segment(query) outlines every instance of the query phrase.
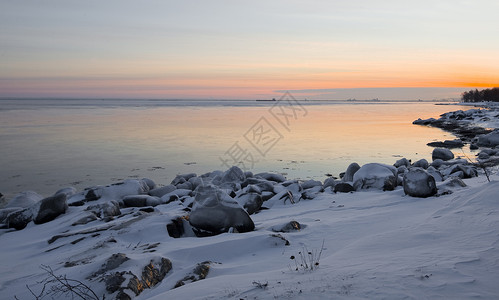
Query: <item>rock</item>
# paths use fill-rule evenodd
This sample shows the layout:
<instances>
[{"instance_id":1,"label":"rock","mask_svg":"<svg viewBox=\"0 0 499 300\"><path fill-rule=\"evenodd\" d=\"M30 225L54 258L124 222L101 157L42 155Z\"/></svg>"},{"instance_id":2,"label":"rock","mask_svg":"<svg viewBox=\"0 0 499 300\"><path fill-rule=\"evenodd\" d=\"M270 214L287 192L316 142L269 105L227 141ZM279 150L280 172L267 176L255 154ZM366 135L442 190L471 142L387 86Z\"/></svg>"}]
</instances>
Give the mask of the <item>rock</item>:
<instances>
[{"instance_id":1,"label":"rock","mask_svg":"<svg viewBox=\"0 0 499 300\"><path fill-rule=\"evenodd\" d=\"M153 207L158 205L162 203L161 202L160 198L147 195L132 195L130 196L126 196L123 198L123 202L126 207L138 207L153 206Z\"/></svg>"},{"instance_id":2,"label":"rock","mask_svg":"<svg viewBox=\"0 0 499 300\"><path fill-rule=\"evenodd\" d=\"M123 253L114 253L116 254L112 254L100 268L99 270L94 273L89 277L87 279L95 278L95 277L115 269L125 262L129 260L129 258Z\"/></svg>"},{"instance_id":3,"label":"rock","mask_svg":"<svg viewBox=\"0 0 499 300\"><path fill-rule=\"evenodd\" d=\"M452 177L448 179L441 184L441 187L445 186L446 187L465 187L467 186L463 181L462 179L456 177Z\"/></svg>"},{"instance_id":4,"label":"rock","mask_svg":"<svg viewBox=\"0 0 499 300\"><path fill-rule=\"evenodd\" d=\"M433 142L427 143L428 146L435 147L439 147L451 149L454 148L462 148L464 145L463 141L459 139L454 139L456 140L446 140L443 142Z\"/></svg>"},{"instance_id":5,"label":"rock","mask_svg":"<svg viewBox=\"0 0 499 300\"><path fill-rule=\"evenodd\" d=\"M291 221L282 225L273 226L271 229L272 231L277 232L281 232L285 233L297 231L301 230L302 227L300 223L296 221L292 220L294 221Z\"/></svg>"},{"instance_id":6,"label":"rock","mask_svg":"<svg viewBox=\"0 0 499 300\"><path fill-rule=\"evenodd\" d=\"M419 167L425 169L427 169L429 166L429 164L427 160L425 159L421 159L417 161L411 166L415 167Z\"/></svg>"},{"instance_id":7,"label":"rock","mask_svg":"<svg viewBox=\"0 0 499 300\"><path fill-rule=\"evenodd\" d=\"M319 194L319 193L323 192L323 190L322 185L320 186L316 186L308 189L303 192L302 191L301 198L303 199L310 200L316 198Z\"/></svg>"},{"instance_id":8,"label":"rock","mask_svg":"<svg viewBox=\"0 0 499 300\"><path fill-rule=\"evenodd\" d=\"M387 165L375 163L370 163L365 165L364 165L355 173L354 178L354 182L353 187L357 190L364 189L368 189L372 188L386 190L393 190L397 185L397 171L395 167Z\"/></svg>"},{"instance_id":9,"label":"rock","mask_svg":"<svg viewBox=\"0 0 499 300\"><path fill-rule=\"evenodd\" d=\"M167 231L170 237L177 238L178 238L182 237L185 232L184 225L185 218L183 217L178 217L176 218L171 220L171 222L166 225Z\"/></svg>"},{"instance_id":10,"label":"rock","mask_svg":"<svg viewBox=\"0 0 499 300\"><path fill-rule=\"evenodd\" d=\"M450 160L454 158L454 154L448 149L444 148L435 148L432 153L432 160L435 161L436 159L440 159L444 161L446 161Z\"/></svg>"},{"instance_id":11,"label":"rock","mask_svg":"<svg viewBox=\"0 0 499 300\"><path fill-rule=\"evenodd\" d=\"M485 159L489 159L490 157L491 156L487 153L482 151L482 152L479 153L477 157L479 157L477 158L483 160Z\"/></svg>"},{"instance_id":12,"label":"rock","mask_svg":"<svg viewBox=\"0 0 499 300\"><path fill-rule=\"evenodd\" d=\"M261 194L262 192L262 191L259 186L255 185L249 185L245 188L245 192L248 193L254 193Z\"/></svg>"},{"instance_id":13,"label":"rock","mask_svg":"<svg viewBox=\"0 0 499 300\"><path fill-rule=\"evenodd\" d=\"M194 190L199 186L203 184L203 182L202 178L198 177L191 177L188 181L192 186L192 190Z\"/></svg>"},{"instance_id":14,"label":"rock","mask_svg":"<svg viewBox=\"0 0 499 300\"><path fill-rule=\"evenodd\" d=\"M35 211L33 220L35 224L40 224L45 223L51 221L61 214L65 213L68 207L66 200L66 194L62 193L43 199L34 205L37 206Z\"/></svg>"},{"instance_id":15,"label":"rock","mask_svg":"<svg viewBox=\"0 0 499 300\"><path fill-rule=\"evenodd\" d=\"M59 194L65 194L67 199L68 199L72 196L76 194L77 192L76 188L72 187L68 187L59 190L54 193L54 197L55 196Z\"/></svg>"},{"instance_id":16,"label":"rock","mask_svg":"<svg viewBox=\"0 0 499 300\"><path fill-rule=\"evenodd\" d=\"M305 190L318 186L322 186L323 185L320 181L314 180L308 180L310 181L306 181L301 184L302 189Z\"/></svg>"},{"instance_id":17,"label":"rock","mask_svg":"<svg viewBox=\"0 0 499 300\"><path fill-rule=\"evenodd\" d=\"M404 165L402 165L398 167L397 170L397 175L401 175L405 174L408 170L408 168Z\"/></svg>"},{"instance_id":18,"label":"rock","mask_svg":"<svg viewBox=\"0 0 499 300\"><path fill-rule=\"evenodd\" d=\"M191 182L187 181L186 182L180 183L176 185L176 188L179 189L184 189L193 190L193 186Z\"/></svg>"},{"instance_id":19,"label":"rock","mask_svg":"<svg viewBox=\"0 0 499 300\"><path fill-rule=\"evenodd\" d=\"M22 208L27 208L32 206L44 198L40 195L35 192L31 191L25 191L18 194L12 199L9 202L4 208L11 208L15 207Z\"/></svg>"},{"instance_id":20,"label":"rock","mask_svg":"<svg viewBox=\"0 0 499 300\"><path fill-rule=\"evenodd\" d=\"M417 120L413 121L413 124L418 125L429 125L436 121L437 121L437 120L433 118L425 119L418 118Z\"/></svg>"},{"instance_id":21,"label":"rock","mask_svg":"<svg viewBox=\"0 0 499 300\"><path fill-rule=\"evenodd\" d=\"M17 207L13 207L11 208L6 208L0 209L0 223L4 223L6 220L8 215L14 212L22 210L22 208Z\"/></svg>"},{"instance_id":22,"label":"rock","mask_svg":"<svg viewBox=\"0 0 499 300\"><path fill-rule=\"evenodd\" d=\"M430 166L426 171L431 175L433 176L436 181L442 181L443 179L443 177L441 173L436 169L432 166Z\"/></svg>"},{"instance_id":23,"label":"rock","mask_svg":"<svg viewBox=\"0 0 499 300\"><path fill-rule=\"evenodd\" d=\"M175 201L183 197L192 195L193 193L193 191L186 189L177 189L165 195L163 195L160 199L161 203L166 204L171 203L169 202Z\"/></svg>"},{"instance_id":24,"label":"rock","mask_svg":"<svg viewBox=\"0 0 499 300\"><path fill-rule=\"evenodd\" d=\"M352 163L348 166L342 179L342 181L347 182L353 182L354 178L353 180L354 175L360 168L360 167L356 162Z\"/></svg>"},{"instance_id":25,"label":"rock","mask_svg":"<svg viewBox=\"0 0 499 300\"><path fill-rule=\"evenodd\" d=\"M259 211L263 203L262 197L257 193L246 193L248 194L243 194L236 198L235 200L247 211L249 215L253 214L258 211Z\"/></svg>"},{"instance_id":26,"label":"rock","mask_svg":"<svg viewBox=\"0 0 499 300\"><path fill-rule=\"evenodd\" d=\"M403 182L404 192L408 195L414 197L419 197L424 198L432 196L437 193L437 189L435 180L433 176L423 169L418 167L413 167L404 175Z\"/></svg>"},{"instance_id":27,"label":"rock","mask_svg":"<svg viewBox=\"0 0 499 300\"><path fill-rule=\"evenodd\" d=\"M205 279L209 272L210 268L210 263L211 262L207 261L205 262L199 263L192 271L191 273L187 275L182 279L178 281L177 282L173 288L177 288L186 284Z\"/></svg>"},{"instance_id":28,"label":"rock","mask_svg":"<svg viewBox=\"0 0 499 300\"><path fill-rule=\"evenodd\" d=\"M174 191L177 188L173 185L171 184L166 186L158 188L157 188L150 190L148 194L151 196L159 197L160 198L166 194L167 194Z\"/></svg>"},{"instance_id":29,"label":"rock","mask_svg":"<svg viewBox=\"0 0 499 300\"><path fill-rule=\"evenodd\" d=\"M142 181L147 185L148 189L148 190L152 190L156 188L157 187L155 182L152 180L148 178L143 178Z\"/></svg>"},{"instance_id":30,"label":"rock","mask_svg":"<svg viewBox=\"0 0 499 300\"><path fill-rule=\"evenodd\" d=\"M350 184L346 182L339 182L334 186L334 190L332 190L336 193L339 192L343 193L347 193L355 191L354 187Z\"/></svg>"},{"instance_id":31,"label":"rock","mask_svg":"<svg viewBox=\"0 0 499 300\"><path fill-rule=\"evenodd\" d=\"M469 150L475 150L479 149L479 146L474 143L471 143L469 148L471 149Z\"/></svg>"},{"instance_id":32,"label":"rock","mask_svg":"<svg viewBox=\"0 0 499 300\"><path fill-rule=\"evenodd\" d=\"M325 180L323 185L323 189L327 189L325 188L330 187L334 188L334 187L338 182L332 177L330 177Z\"/></svg>"},{"instance_id":33,"label":"rock","mask_svg":"<svg viewBox=\"0 0 499 300\"><path fill-rule=\"evenodd\" d=\"M151 260L149 264L145 266L142 272L142 281L144 285L148 288L152 288L153 287L163 280L166 275L172 268L172 264L170 260L166 258L161 258L159 262Z\"/></svg>"},{"instance_id":34,"label":"rock","mask_svg":"<svg viewBox=\"0 0 499 300\"><path fill-rule=\"evenodd\" d=\"M394 167L398 168L402 166L409 167L411 165L411 161L406 159L407 158L403 158L401 159L396 161L394 165Z\"/></svg>"},{"instance_id":35,"label":"rock","mask_svg":"<svg viewBox=\"0 0 499 300\"><path fill-rule=\"evenodd\" d=\"M119 206L118 202L114 201L111 201L107 202L94 205L88 206L85 210L91 212L96 216L101 218L117 216L121 215L120 207Z\"/></svg>"},{"instance_id":36,"label":"rock","mask_svg":"<svg viewBox=\"0 0 499 300\"><path fill-rule=\"evenodd\" d=\"M221 183L225 183L229 182L236 183L240 183L244 181L246 179L244 173L240 168L236 166L233 166L223 174L221 179Z\"/></svg>"},{"instance_id":37,"label":"rock","mask_svg":"<svg viewBox=\"0 0 499 300\"><path fill-rule=\"evenodd\" d=\"M177 175L171 183L172 185L176 185L180 183L183 183L187 181L191 178L193 177L197 177L198 176L194 173L187 173L189 174L185 174Z\"/></svg>"},{"instance_id":38,"label":"rock","mask_svg":"<svg viewBox=\"0 0 499 300\"><path fill-rule=\"evenodd\" d=\"M209 234L216 234L228 231L231 227L235 228L238 232L246 232L254 230L254 224L249 215L238 203L223 191L212 185L208 185L198 187L193 207L190 215L189 222L200 235L203 231Z\"/></svg>"},{"instance_id":39,"label":"rock","mask_svg":"<svg viewBox=\"0 0 499 300\"><path fill-rule=\"evenodd\" d=\"M263 178L263 179L280 183L286 181L285 177L284 176L280 174L270 173L257 173L259 174L255 174L255 177Z\"/></svg>"},{"instance_id":40,"label":"rock","mask_svg":"<svg viewBox=\"0 0 499 300\"><path fill-rule=\"evenodd\" d=\"M89 213L87 212L84 216L80 218L76 221L72 223L72 226L88 224L88 223L99 219L98 218L94 213Z\"/></svg>"},{"instance_id":41,"label":"rock","mask_svg":"<svg viewBox=\"0 0 499 300\"><path fill-rule=\"evenodd\" d=\"M499 145L499 130L496 129L490 133L478 136L476 143L478 146L483 147L491 147L491 148L495 147Z\"/></svg>"},{"instance_id":42,"label":"rock","mask_svg":"<svg viewBox=\"0 0 499 300\"><path fill-rule=\"evenodd\" d=\"M21 230L25 228L30 221L31 223L33 216L33 212L31 208L26 208L21 210L13 212L7 215L5 222L8 228L14 228L17 230Z\"/></svg>"}]
</instances>

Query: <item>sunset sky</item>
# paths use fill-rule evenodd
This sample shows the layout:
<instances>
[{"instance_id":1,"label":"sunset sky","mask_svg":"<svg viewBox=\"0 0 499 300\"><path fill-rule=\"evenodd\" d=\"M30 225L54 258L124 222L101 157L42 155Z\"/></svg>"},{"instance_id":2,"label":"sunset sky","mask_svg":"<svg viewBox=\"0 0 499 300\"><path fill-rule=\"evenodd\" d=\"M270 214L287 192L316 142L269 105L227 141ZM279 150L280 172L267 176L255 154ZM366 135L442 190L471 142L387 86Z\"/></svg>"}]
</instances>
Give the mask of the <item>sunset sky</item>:
<instances>
[{"instance_id":1,"label":"sunset sky","mask_svg":"<svg viewBox=\"0 0 499 300\"><path fill-rule=\"evenodd\" d=\"M321 99L428 99L458 97L462 91L472 88L499 86L499 2L495 0L385 1L358 0L342 1L301 0L213 1L147 1L115 0L99 1L50 0L44 1L0 0L0 97L144 98L249 99L278 97L285 91L290 91L296 98Z\"/></svg>"}]
</instances>

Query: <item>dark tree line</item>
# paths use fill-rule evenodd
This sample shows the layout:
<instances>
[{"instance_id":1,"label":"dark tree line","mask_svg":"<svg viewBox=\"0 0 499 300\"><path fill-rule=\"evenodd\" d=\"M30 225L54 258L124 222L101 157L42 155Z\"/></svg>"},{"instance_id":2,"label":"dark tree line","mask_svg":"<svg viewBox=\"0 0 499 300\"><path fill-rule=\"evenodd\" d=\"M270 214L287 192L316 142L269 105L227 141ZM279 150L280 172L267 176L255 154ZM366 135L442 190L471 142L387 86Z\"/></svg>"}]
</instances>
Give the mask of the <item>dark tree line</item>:
<instances>
[{"instance_id":1,"label":"dark tree line","mask_svg":"<svg viewBox=\"0 0 499 300\"><path fill-rule=\"evenodd\" d=\"M478 89L467 91L469 92L464 92L462 95L462 100L465 102L484 102L484 101L488 102L490 101L495 102L499 102L499 87L493 87L495 88L488 89L484 89L479 91Z\"/></svg>"}]
</instances>

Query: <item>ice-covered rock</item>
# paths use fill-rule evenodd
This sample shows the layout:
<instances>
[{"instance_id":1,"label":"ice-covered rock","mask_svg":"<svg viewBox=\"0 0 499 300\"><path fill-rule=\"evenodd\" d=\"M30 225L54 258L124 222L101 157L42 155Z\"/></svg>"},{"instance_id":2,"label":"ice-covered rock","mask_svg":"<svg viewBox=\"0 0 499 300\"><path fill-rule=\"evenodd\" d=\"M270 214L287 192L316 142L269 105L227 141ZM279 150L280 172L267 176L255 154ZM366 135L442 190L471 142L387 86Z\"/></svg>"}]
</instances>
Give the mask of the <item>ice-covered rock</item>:
<instances>
[{"instance_id":1,"label":"ice-covered rock","mask_svg":"<svg viewBox=\"0 0 499 300\"><path fill-rule=\"evenodd\" d=\"M54 196L60 194L65 194L67 199L76 194L77 192L76 188L72 187L66 187L68 188L64 188L60 189L54 193Z\"/></svg>"},{"instance_id":2,"label":"ice-covered rock","mask_svg":"<svg viewBox=\"0 0 499 300\"><path fill-rule=\"evenodd\" d=\"M249 215L238 203L223 191L212 185L208 185L198 187L193 207L189 218L189 222L197 231L201 236L205 231L209 234L216 234L228 231L231 227L235 229L239 232L246 232L254 230L254 224Z\"/></svg>"},{"instance_id":3,"label":"ice-covered rock","mask_svg":"<svg viewBox=\"0 0 499 300\"><path fill-rule=\"evenodd\" d=\"M347 193L355 191L354 187L349 183L347 182L338 182L334 187L333 191L336 193L339 192L343 193Z\"/></svg>"},{"instance_id":4,"label":"ice-covered rock","mask_svg":"<svg viewBox=\"0 0 499 300\"><path fill-rule=\"evenodd\" d=\"M404 175L403 180L403 185L405 194L414 197L420 197L424 198L435 195L437 192L437 188L435 180L433 176L423 169L418 167L413 167Z\"/></svg>"},{"instance_id":5,"label":"ice-covered rock","mask_svg":"<svg viewBox=\"0 0 499 300\"><path fill-rule=\"evenodd\" d=\"M17 230L21 230L25 228L32 220L33 218L33 210L30 208L26 208L21 210L15 211L7 215L5 222L8 228L14 228Z\"/></svg>"},{"instance_id":6,"label":"ice-covered rock","mask_svg":"<svg viewBox=\"0 0 499 300\"><path fill-rule=\"evenodd\" d=\"M283 224L276 225L271 227L270 230L276 232L281 232L285 233L298 231L302 229L302 225L298 222L294 220Z\"/></svg>"},{"instance_id":7,"label":"ice-covered rock","mask_svg":"<svg viewBox=\"0 0 499 300\"><path fill-rule=\"evenodd\" d=\"M442 175L435 167L431 166L429 167L428 167L426 171L431 175L433 176L436 181L441 181L443 180L443 176Z\"/></svg>"},{"instance_id":8,"label":"ice-covered rock","mask_svg":"<svg viewBox=\"0 0 499 300\"><path fill-rule=\"evenodd\" d=\"M91 212L96 216L101 218L112 217L116 216L121 215L120 206L119 208L119 203L115 201L109 201L102 203L88 206L85 210Z\"/></svg>"},{"instance_id":9,"label":"ice-covered rock","mask_svg":"<svg viewBox=\"0 0 499 300\"><path fill-rule=\"evenodd\" d=\"M409 167L411 165L411 161L405 158L403 158L401 159L396 161L394 165L394 167L398 168L402 166Z\"/></svg>"},{"instance_id":10,"label":"ice-covered rock","mask_svg":"<svg viewBox=\"0 0 499 300\"><path fill-rule=\"evenodd\" d=\"M44 198L40 195L33 191L25 191L18 194L11 199L5 207L6 208L14 208L12 207L26 208L30 207L38 202Z\"/></svg>"},{"instance_id":11,"label":"ice-covered rock","mask_svg":"<svg viewBox=\"0 0 499 300\"><path fill-rule=\"evenodd\" d=\"M342 179L342 181L347 182L351 182L355 179L353 179L354 175L360 168L359 164L355 163L351 163L347 168Z\"/></svg>"},{"instance_id":12,"label":"ice-covered rock","mask_svg":"<svg viewBox=\"0 0 499 300\"><path fill-rule=\"evenodd\" d=\"M286 181L286 179L283 175L274 173L270 173L264 172L266 173L261 173L255 174L255 177L263 178L263 179L280 183Z\"/></svg>"},{"instance_id":13,"label":"ice-covered rock","mask_svg":"<svg viewBox=\"0 0 499 300\"><path fill-rule=\"evenodd\" d=\"M425 159L421 159L417 161L411 166L415 167L419 167L425 169L427 169L429 166L429 164L427 160Z\"/></svg>"},{"instance_id":14,"label":"ice-covered rock","mask_svg":"<svg viewBox=\"0 0 499 300\"><path fill-rule=\"evenodd\" d=\"M323 189L327 189L325 188L330 187L334 188L334 187L338 182L334 179L336 178L330 177L325 180L323 185Z\"/></svg>"},{"instance_id":15,"label":"ice-covered rock","mask_svg":"<svg viewBox=\"0 0 499 300\"><path fill-rule=\"evenodd\" d=\"M224 173L221 178L221 183L233 182L234 183L240 183L244 181L245 177L244 173L240 168L236 166L232 166L231 168L224 172Z\"/></svg>"},{"instance_id":16,"label":"ice-covered rock","mask_svg":"<svg viewBox=\"0 0 499 300\"><path fill-rule=\"evenodd\" d=\"M310 200L316 198L323 190L322 185L320 186L315 186L311 188L309 188L303 191L300 198Z\"/></svg>"},{"instance_id":17,"label":"ice-covered rock","mask_svg":"<svg viewBox=\"0 0 499 300\"><path fill-rule=\"evenodd\" d=\"M306 190L310 188L318 186L322 186L323 185L320 181L314 180L309 180L302 183L301 186L303 190Z\"/></svg>"},{"instance_id":18,"label":"ice-covered rock","mask_svg":"<svg viewBox=\"0 0 499 300\"><path fill-rule=\"evenodd\" d=\"M482 135L478 136L476 140L476 144L481 147L495 147L499 145L499 130L497 129L487 134Z\"/></svg>"},{"instance_id":19,"label":"ice-covered rock","mask_svg":"<svg viewBox=\"0 0 499 300\"><path fill-rule=\"evenodd\" d=\"M238 203L240 205L251 215L260 210L261 207L263 203L263 199L262 199L260 194L256 193L247 193L241 195L235 199Z\"/></svg>"},{"instance_id":20,"label":"ice-covered rock","mask_svg":"<svg viewBox=\"0 0 499 300\"><path fill-rule=\"evenodd\" d=\"M176 185L180 183L183 183L189 180L189 179L198 176L194 173L189 173L185 174L182 174L178 175L172 180L171 184Z\"/></svg>"},{"instance_id":21,"label":"ice-covered rock","mask_svg":"<svg viewBox=\"0 0 499 300\"><path fill-rule=\"evenodd\" d=\"M35 206L33 213L33 220L35 224L40 224L45 223L51 221L61 214L65 213L68 207L66 200L66 194L60 193L54 196L48 197L43 199L33 206Z\"/></svg>"},{"instance_id":22,"label":"ice-covered rock","mask_svg":"<svg viewBox=\"0 0 499 300\"><path fill-rule=\"evenodd\" d=\"M149 195L161 198L163 196L177 189L174 185L171 184L166 186L153 189L149 191Z\"/></svg>"},{"instance_id":23,"label":"ice-covered rock","mask_svg":"<svg viewBox=\"0 0 499 300\"><path fill-rule=\"evenodd\" d=\"M368 163L370 164L363 165L355 174L353 178L353 186L356 190L365 189L370 189L370 188L386 190L393 190L397 185L397 169L393 166L376 163Z\"/></svg>"},{"instance_id":24,"label":"ice-covered rock","mask_svg":"<svg viewBox=\"0 0 499 300\"><path fill-rule=\"evenodd\" d=\"M125 196L123 199L124 206L129 207L136 207L155 206L161 204L161 202L160 198L152 196L146 195L133 195L129 196Z\"/></svg>"},{"instance_id":25,"label":"ice-covered rock","mask_svg":"<svg viewBox=\"0 0 499 300\"><path fill-rule=\"evenodd\" d=\"M443 148L435 148L432 153L432 160L435 161L436 159L440 159L444 161L446 161L450 160L454 158L454 154L449 149Z\"/></svg>"}]
</instances>

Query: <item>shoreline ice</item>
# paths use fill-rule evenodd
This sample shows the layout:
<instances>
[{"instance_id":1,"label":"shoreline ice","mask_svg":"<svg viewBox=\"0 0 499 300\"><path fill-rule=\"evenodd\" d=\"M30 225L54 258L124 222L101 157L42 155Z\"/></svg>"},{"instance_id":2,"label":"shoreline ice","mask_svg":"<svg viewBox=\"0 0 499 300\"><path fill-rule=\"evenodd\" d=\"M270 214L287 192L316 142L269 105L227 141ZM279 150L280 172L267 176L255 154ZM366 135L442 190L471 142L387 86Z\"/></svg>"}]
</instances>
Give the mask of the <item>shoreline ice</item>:
<instances>
[{"instance_id":1,"label":"shoreline ice","mask_svg":"<svg viewBox=\"0 0 499 300\"><path fill-rule=\"evenodd\" d=\"M128 180L123 183L89 188L83 191L64 189L45 199L30 193L21 195L0 213L9 223L15 220L18 229L0 229L0 252L2 256L0 291L7 298L30 299L31 295L25 284L38 293L43 285L37 283L49 276L39 265L49 266L56 275L64 275L87 283L99 296L108 298L161 299L169 297L187 297L197 299L235 298L239 299L287 297L299 299L346 298L378 298L389 299L410 298L494 298L499 292L495 279L499 277L499 258L497 230L499 223L499 204L496 200L499 189L497 167L480 168L465 159L447 157L448 151L438 150L432 162L399 160L392 166L375 163L350 167L344 175L345 180L329 178L323 182L290 180L279 174L266 173L252 174L234 167L224 172L216 171L199 176L192 174L178 175L169 186L160 187L150 180ZM484 148L478 158L483 163L494 160L499 154L494 148ZM483 114L475 111L469 123L494 124L495 119L483 121ZM66 205L57 212L48 204L62 200ZM317 254L320 250L321 257L310 264L308 252ZM491 183L482 173L488 170ZM414 188L418 197L408 196ZM430 189L422 195L417 194L426 187ZM189 216L198 214L194 223ZM202 186L211 187L199 193ZM470 144L477 137L464 141ZM16 211L16 203L23 208Z\"/></svg>"}]
</instances>

